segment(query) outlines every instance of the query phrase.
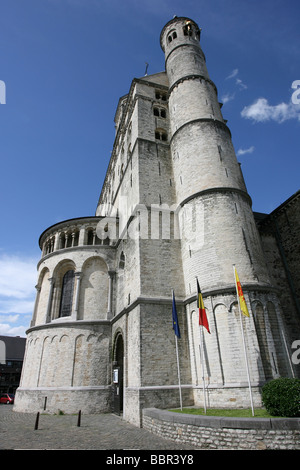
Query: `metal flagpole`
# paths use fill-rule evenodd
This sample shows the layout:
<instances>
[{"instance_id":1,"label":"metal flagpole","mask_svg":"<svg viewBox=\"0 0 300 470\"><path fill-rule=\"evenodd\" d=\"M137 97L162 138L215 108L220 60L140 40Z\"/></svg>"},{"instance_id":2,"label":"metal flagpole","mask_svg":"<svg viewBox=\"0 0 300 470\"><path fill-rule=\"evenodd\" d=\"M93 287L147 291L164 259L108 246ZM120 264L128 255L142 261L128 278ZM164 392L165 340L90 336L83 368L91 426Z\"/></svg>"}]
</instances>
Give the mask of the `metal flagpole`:
<instances>
[{"instance_id":1,"label":"metal flagpole","mask_svg":"<svg viewBox=\"0 0 300 470\"><path fill-rule=\"evenodd\" d=\"M179 386L180 402L180 406L182 412L182 397L181 388L180 371L179 363L178 346L177 337L175 334L176 350L177 361L178 375Z\"/></svg>"},{"instance_id":2,"label":"metal flagpole","mask_svg":"<svg viewBox=\"0 0 300 470\"><path fill-rule=\"evenodd\" d=\"M176 353L177 361L178 377L179 385L180 403L180 407L182 412L182 398L181 387L180 370L179 361L178 346L177 335L178 333L180 338L180 334L179 330L177 312L175 302L175 298L174 291L172 288L172 303L173 303L172 307L173 327L175 335ZM174 314L176 318L177 330L174 329L174 315L173 317Z\"/></svg>"},{"instance_id":3,"label":"metal flagpole","mask_svg":"<svg viewBox=\"0 0 300 470\"><path fill-rule=\"evenodd\" d=\"M202 379L203 389L204 405L204 409L206 415L206 398L205 387L204 368L204 344L203 329L203 325L201 325L199 323L199 333L200 345L199 343L200 350L200 354L202 366ZM199 303L199 293L196 295L198 295L197 304ZM198 305L199 307L199 316L200 314L200 305ZM198 279L196 275L196 279L198 283Z\"/></svg>"},{"instance_id":4,"label":"metal flagpole","mask_svg":"<svg viewBox=\"0 0 300 470\"><path fill-rule=\"evenodd\" d=\"M235 265L233 265L235 284L236 288L237 300L238 298L239 312L241 329L243 342L244 353L246 365L247 375L249 388L252 414L254 416L253 400L252 395L252 391L251 387L249 369L247 353L246 349L244 333L242 321L242 315L240 303L240 299L238 293L236 278L235 273Z\"/></svg>"},{"instance_id":5,"label":"metal flagpole","mask_svg":"<svg viewBox=\"0 0 300 470\"><path fill-rule=\"evenodd\" d=\"M200 346L200 350L202 366L202 379L203 387L204 405L204 409L206 415L206 398L205 387L204 368L204 357L203 338L203 326L202 329L200 325L199 324L199 328Z\"/></svg>"}]
</instances>

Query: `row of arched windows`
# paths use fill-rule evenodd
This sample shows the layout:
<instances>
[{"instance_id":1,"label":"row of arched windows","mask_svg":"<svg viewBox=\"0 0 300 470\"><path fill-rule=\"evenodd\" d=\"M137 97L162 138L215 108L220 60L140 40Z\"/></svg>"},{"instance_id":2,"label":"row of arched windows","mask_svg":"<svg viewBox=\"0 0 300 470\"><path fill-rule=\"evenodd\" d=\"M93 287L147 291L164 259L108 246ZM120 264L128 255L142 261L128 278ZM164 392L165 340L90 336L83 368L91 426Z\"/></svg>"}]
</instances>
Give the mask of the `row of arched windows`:
<instances>
[{"instance_id":1,"label":"row of arched windows","mask_svg":"<svg viewBox=\"0 0 300 470\"><path fill-rule=\"evenodd\" d=\"M184 26L183 28L183 32L184 36L192 37L195 39L200 40L200 31L199 29L194 27L194 26L191 22L187 22ZM175 30L171 30L167 38L167 42L170 43L177 38L177 33Z\"/></svg>"},{"instance_id":2,"label":"row of arched windows","mask_svg":"<svg viewBox=\"0 0 300 470\"><path fill-rule=\"evenodd\" d=\"M57 250L79 246L79 236L80 230L79 229L69 232L61 232L58 236L58 242L55 235L50 236L45 242L43 246L43 251L42 256L45 256ZM84 245L109 245L110 241L108 237L101 240L97 235L95 228L89 228L85 230L85 238Z\"/></svg>"}]
</instances>

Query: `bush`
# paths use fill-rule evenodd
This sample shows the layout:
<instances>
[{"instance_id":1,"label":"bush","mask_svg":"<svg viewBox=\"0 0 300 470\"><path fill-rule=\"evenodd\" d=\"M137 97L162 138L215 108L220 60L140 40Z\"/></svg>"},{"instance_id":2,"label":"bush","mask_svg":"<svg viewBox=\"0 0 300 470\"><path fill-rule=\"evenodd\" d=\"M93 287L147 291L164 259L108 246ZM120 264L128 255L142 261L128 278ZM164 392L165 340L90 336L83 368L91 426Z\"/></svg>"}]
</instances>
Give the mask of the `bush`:
<instances>
[{"instance_id":1,"label":"bush","mask_svg":"<svg viewBox=\"0 0 300 470\"><path fill-rule=\"evenodd\" d=\"M265 407L271 416L287 417L300 417L300 379L294 378L279 378L270 381L263 386L262 391L262 400Z\"/></svg>"}]
</instances>

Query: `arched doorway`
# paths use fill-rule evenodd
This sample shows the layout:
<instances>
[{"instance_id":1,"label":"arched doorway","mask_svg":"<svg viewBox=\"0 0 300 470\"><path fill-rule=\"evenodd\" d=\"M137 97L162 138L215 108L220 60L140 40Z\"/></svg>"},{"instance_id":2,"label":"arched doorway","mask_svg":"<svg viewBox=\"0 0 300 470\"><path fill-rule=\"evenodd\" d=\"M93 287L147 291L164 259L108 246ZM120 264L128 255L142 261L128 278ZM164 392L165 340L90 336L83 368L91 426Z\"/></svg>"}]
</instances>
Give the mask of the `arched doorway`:
<instances>
[{"instance_id":1,"label":"arched doorway","mask_svg":"<svg viewBox=\"0 0 300 470\"><path fill-rule=\"evenodd\" d=\"M123 413L123 374L124 352L124 345L123 338L121 333L119 333L116 338L115 342L114 351L113 374L113 398L112 402L113 408L113 412L119 414Z\"/></svg>"}]
</instances>

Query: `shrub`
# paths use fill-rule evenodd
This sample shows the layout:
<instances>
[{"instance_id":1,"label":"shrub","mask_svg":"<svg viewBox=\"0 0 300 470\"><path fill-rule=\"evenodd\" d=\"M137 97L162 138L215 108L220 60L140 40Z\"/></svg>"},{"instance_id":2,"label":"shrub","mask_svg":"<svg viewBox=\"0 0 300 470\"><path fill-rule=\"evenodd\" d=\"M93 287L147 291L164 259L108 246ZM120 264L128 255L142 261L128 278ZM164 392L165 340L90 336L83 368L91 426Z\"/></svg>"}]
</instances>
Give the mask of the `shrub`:
<instances>
[{"instance_id":1,"label":"shrub","mask_svg":"<svg viewBox=\"0 0 300 470\"><path fill-rule=\"evenodd\" d=\"M262 389L262 400L265 407L271 416L289 417L300 417L300 379L294 378L277 378L265 384Z\"/></svg>"}]
</instances>

